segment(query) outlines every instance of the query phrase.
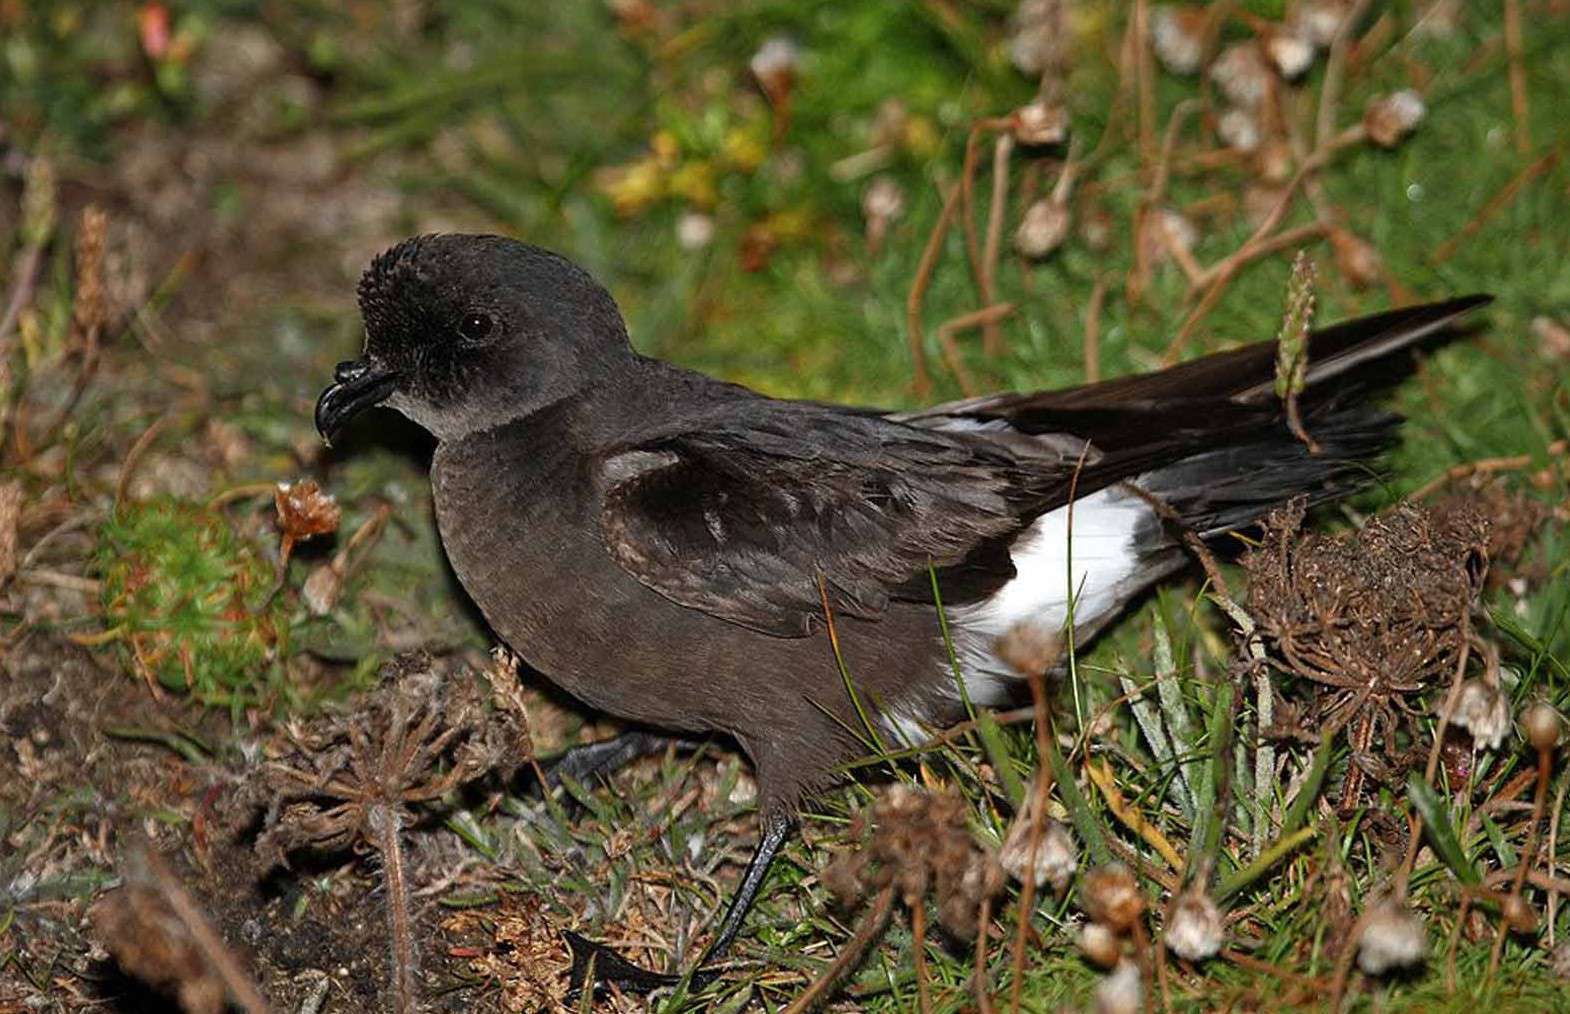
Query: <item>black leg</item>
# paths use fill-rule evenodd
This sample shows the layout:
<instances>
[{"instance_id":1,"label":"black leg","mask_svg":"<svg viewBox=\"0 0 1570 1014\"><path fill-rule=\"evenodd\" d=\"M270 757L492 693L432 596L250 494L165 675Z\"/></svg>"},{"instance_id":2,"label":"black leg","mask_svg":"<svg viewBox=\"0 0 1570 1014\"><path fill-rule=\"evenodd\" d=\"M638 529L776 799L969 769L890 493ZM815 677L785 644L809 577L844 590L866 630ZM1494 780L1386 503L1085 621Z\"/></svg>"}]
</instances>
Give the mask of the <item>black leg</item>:
<instances>
[{"instance_id":1,"label":"black leg","mask_svg":"<svg viewBox=\"0 0 1570 1014\"><path fill-rule=\"evenodd\" d=\"M658 752L672 742L686 745L686 741L641 730L626 732L606 740L571 747L551 764L546 775L547 787L552 789L560 785L563 775L584 785L598 776L610 774L631 762Z\"/></svg>"},{"instance_id":2,"label":"black leg","mask_svg":"<svg viewBox=\"0 0 1570 1014\"><path fill-rule=\"evenodd\" d=\"M723 957L733 943L771 867L775 857L794 827L794 819L787 812L767 812L762 817L762 836L730 902L717 934L700 959L690 981L692 988L701 989L715 978L715 973L705 971L705 966ZM628 991L646 993L658 988L673 986L681 980L679 976L651 972L632 964L602 945L569 931L564 935L574 958L570 975L571 991L575 996L584 984L592 958L595 984L612 983Z\"/></svg>"}]
</instances>

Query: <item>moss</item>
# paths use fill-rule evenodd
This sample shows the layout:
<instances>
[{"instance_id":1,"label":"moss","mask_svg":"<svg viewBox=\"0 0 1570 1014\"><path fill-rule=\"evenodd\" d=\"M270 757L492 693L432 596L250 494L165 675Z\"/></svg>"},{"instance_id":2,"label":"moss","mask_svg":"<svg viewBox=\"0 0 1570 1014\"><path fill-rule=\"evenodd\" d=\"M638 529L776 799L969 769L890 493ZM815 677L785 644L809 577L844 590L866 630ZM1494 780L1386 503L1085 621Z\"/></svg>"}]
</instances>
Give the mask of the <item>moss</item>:
<instances>
[{"instance_id":1,"label":"moss","mask_svg":"<svg viewBox=\"0 0 1570 1014\"><path fill-rule=\"evenodd\" d=\"M236 707L262 702L271 688L277 644L286 623L277 597L270 595L274 572L257 551L236 535L223 515L202 506L161 498L119 508L100 531L98 557L104 614L136 673L171 690L184 691L203 703Z\"/></svg>"}]
</instances>

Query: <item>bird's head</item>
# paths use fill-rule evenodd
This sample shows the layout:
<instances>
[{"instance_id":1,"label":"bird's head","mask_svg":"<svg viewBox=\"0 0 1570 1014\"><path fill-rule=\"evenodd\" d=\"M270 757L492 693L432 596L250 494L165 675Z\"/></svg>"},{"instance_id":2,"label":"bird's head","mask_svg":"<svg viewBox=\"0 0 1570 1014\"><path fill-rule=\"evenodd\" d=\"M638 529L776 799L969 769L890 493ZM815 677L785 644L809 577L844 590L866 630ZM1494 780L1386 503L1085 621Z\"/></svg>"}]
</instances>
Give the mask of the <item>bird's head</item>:
<instances>
[{"instance_id":1,"label":"bird's head","mask_svg":"<svg viewBox=\"0 0 1570 1014\"><path fill-rule=\"evenodd\" d=\"M358 300L366 331L362 357L338 364L334 383L323 392L314 412L318 431L329 441L353 416L374 405L386 403L444 441L498 425L597 383L633 357L621 317L612 297L588 274L559 255L500 236L447 234L411 238L376 256L358 284Z\"/></svg>"}]
</instances>

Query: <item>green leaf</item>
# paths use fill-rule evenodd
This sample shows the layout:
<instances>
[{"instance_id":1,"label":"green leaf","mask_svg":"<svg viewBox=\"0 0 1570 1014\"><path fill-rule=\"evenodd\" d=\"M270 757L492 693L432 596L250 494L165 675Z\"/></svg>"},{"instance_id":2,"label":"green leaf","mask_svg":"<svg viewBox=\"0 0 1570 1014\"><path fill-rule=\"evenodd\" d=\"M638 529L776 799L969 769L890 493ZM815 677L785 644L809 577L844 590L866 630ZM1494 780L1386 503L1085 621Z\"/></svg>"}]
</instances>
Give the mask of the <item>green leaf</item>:
<instances>
[{"instance_id":1,"label":"green leaf","mask_svg":"<svg viewBox=\"0 0 1570 1014\"><path fill-rule=\"evenodd\" d=\"M1481 877L1466 855L1457 836L1448 806L1416 771L1408 776L1407 787L1409 797L1421 815L1430 841L1438 855L1464 884L1477 884L1481 882Z\"/></svg>"}]
</instances>

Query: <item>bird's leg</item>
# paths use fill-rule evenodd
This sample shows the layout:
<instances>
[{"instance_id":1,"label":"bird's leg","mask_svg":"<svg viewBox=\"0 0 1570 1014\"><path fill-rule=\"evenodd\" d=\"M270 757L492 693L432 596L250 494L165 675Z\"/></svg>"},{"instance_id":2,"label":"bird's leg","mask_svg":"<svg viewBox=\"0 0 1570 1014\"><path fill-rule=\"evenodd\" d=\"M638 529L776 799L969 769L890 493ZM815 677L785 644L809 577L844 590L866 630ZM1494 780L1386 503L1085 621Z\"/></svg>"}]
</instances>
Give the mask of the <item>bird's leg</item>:
<instances>
[{"instance_id":1,"label":"bird's leg","mask_svg":"<svg viewBox=\"0 0 1570 1014\"><path fill-rule=\"evenodd\" d=\"M571 747L553 762L546 773L547 789L555 789L565 777L580 783L586 783L597 776L609 775L632 761L654 754L673 742L683 746L696 744L692 742L643 730L632 730L605 740Z\"/></svg>"},{"instance_id":2,"label":"bird's leg","mask_svg":"<svg viewBox=\"0 0 1570 1014\"><path fill-rule=\"evenodd\" d=\"M703 954L690 978L691 988L700 990L717 976L704 968L724 956L734 941L771 867L775 857L795 826L789 811L771 810L763 814L760 840L732 897L717 934ZM673 986L680 981L680 976L652 972L630 963L603 945L569 931L564 935L572 954L571 991L574 995L584 986L592 959L595 985L612 983L625 990L646 993L659 988Z\"/></svg>"}]
</instances>

